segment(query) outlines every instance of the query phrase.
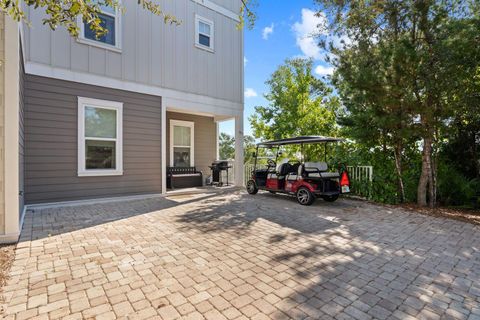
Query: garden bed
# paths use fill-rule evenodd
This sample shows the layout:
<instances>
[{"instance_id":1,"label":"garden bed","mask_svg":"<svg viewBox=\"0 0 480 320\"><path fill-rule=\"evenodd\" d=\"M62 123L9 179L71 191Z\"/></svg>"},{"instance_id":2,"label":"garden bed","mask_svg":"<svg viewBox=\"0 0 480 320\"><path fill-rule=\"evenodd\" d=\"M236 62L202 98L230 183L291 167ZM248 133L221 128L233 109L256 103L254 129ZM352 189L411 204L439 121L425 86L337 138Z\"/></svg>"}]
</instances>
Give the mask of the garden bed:
<instances>
[{"instance_id":1,"label":"garden bed","mask_svg":"<svg viewBox=\"0 0 480 320\"><path fill-rule=\"evenodd\" d=\"M431 216L443 217L466 222L478 225L480 225L480 210L467 209L453 208L444 207L430 208L420 207L414 204L404 204L400 206L408 210Z\"/></svg>"},{"instance_id":2,"label":"garden bed","mask_svg":"<svg viewBox=\"0 0 480 320\"><path fill-rule=\"evenodd\" d=\"M9 271L14 259L14 255L15 245L1 245L0 248L0 316L5 312L1 306L4 302L3 291L3 287L5 286L8 279L8 275Z\"/></svg>"}]
</instances>

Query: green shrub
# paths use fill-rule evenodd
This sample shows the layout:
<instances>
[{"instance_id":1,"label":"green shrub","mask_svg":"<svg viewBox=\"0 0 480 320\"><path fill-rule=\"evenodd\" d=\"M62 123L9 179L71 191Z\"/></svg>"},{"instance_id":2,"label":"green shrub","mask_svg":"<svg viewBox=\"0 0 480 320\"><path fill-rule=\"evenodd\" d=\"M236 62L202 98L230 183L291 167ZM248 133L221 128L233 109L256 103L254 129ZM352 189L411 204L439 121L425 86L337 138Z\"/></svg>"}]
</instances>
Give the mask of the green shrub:
<instances>
[{"instance_id":1,"label":"green shrub","mask_svg":"<svg viewBox=\"0 0 480 320\"><path fill-rule=\"evenodd\" d=\"M440 163L438 173L438 199L441 204L448 206L473 206L475 200L478 201L478 194L480 191L480 180L476 179L470 179L452 165L448 163Z\"/></svg>"}]
</instances>

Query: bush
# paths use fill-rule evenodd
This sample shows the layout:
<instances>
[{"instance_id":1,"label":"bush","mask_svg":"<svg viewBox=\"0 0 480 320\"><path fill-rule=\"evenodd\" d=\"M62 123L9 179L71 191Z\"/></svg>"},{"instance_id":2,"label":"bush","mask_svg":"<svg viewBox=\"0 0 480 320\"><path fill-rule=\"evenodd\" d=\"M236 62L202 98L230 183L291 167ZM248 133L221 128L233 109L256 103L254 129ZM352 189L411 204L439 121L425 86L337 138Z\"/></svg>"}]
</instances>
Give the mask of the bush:
<instances>
[{"instance_id":1,"label":"bush","mask_svg":"<svg viewBox=\"0 0 480 320\"><path fill-rule=\"evenodd\" d=\"M439 164L438 177L438 199L441 204L448 206L475 206L475 201L477 204L480 190L480 180L476 179L470 179L457 169L451 164L443 162Z\"/></svg>"}]
</instances>

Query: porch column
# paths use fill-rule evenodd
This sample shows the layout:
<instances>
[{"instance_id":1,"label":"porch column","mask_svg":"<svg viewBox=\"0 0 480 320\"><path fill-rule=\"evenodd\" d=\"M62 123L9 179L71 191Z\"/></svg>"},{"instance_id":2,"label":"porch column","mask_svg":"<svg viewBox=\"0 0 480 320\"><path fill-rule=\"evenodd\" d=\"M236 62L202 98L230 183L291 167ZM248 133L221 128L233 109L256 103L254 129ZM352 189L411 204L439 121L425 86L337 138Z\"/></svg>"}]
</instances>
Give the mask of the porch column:
<instances>
[{"instance_id":1,"label":"porch column","mask_svg":"<svg viewBox=\"0 0 480 320\"><path fill-rule=\"evenodd\" d=\"M166 195L167 189L167 155L166 157L167 151L167 141L166 136L167 130L166 111L167 105L166 98L162 97L161 100L161 157L161 193Z\"/></svg>"},{"instance_id":2,"label":"porch column","mask_svg":"<svg viewBox=\"0 0 480 320\"><path fill-rule=\"evenodd\" d=\"M244 138L243 129L244 126L243 121L243 113L240 115L235 117L235 170L234 175L235 173L235 186L244 186L244 151L243 142Z\"/></svg>"},{"instance_id":3,"label":"porch column","mask_svg":"<svg viewBox=\"0 0 480 320\"><path fill-rule=\"evenodd\" d=\"M3 83L5 88L4 97L4 109L3 124L4 128L3 155L3 185L0 191L4 193L3 203L4 213L4 233L1 238L2 242L14 242L18 239L19 233L20 216L19 191L19 79L20 66L19 53L19 34L18 23L6 15L4 18L4 66L4 78L0 85Z\"/></svg>"}]
</instances>

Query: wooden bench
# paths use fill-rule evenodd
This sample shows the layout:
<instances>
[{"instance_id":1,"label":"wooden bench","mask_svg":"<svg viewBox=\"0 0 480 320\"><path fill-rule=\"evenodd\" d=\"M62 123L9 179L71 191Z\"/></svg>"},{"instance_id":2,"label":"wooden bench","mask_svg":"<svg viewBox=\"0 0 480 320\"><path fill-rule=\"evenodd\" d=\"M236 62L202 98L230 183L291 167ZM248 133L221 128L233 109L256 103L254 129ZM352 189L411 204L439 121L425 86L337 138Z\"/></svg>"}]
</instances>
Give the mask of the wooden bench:
<instances>
[{"instance_id":1,"label":"wooden bench","mask_svg":"<svg viewBox=\"0 0 480 320\"><path fill-rule=\"evenodd\" d=\"M203 186L203 175L201 171L197 171L195 167L167 167L167 188L173 189L178 188L183 188Z\"/></svg>"}]
</instances>

